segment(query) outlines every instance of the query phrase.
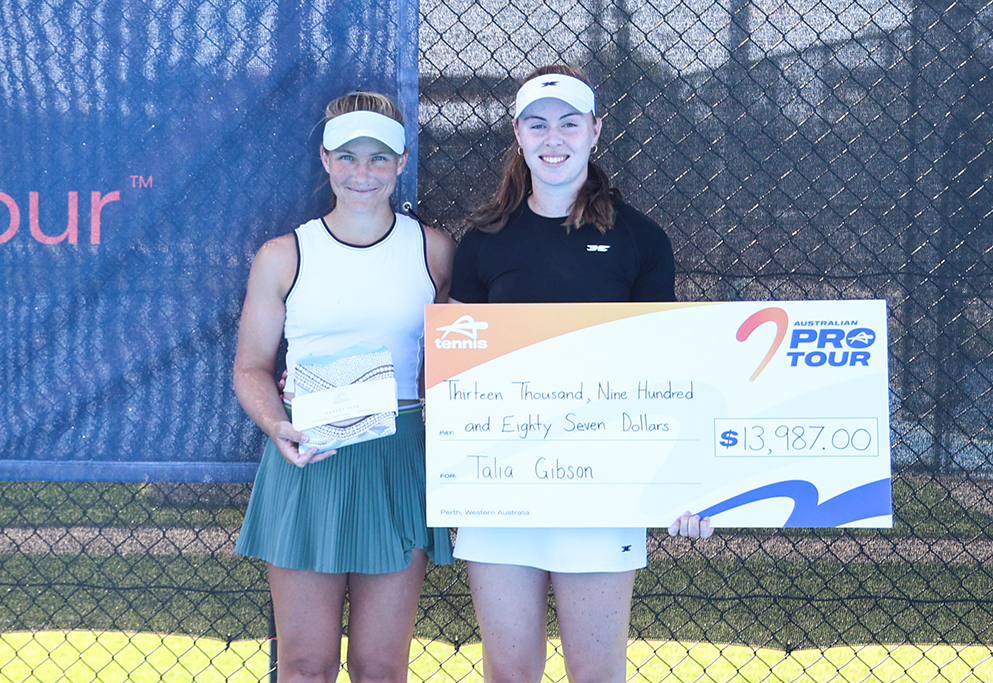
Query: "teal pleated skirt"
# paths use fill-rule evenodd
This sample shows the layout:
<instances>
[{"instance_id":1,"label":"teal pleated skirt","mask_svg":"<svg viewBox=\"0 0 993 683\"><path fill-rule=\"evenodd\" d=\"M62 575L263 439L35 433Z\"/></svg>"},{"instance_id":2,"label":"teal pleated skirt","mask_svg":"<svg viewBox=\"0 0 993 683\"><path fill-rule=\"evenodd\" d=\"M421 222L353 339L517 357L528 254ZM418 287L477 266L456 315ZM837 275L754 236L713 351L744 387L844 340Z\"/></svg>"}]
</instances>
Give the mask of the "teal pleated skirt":
<instances>
[{"instance_id":1,"label":"teal pleated skirt","mask_svg":"<svg viewBox=\"0 0 993 683\"><path fill-rule=\"evenodd\" d=\"M380 574L399 571L410 565L413 549L424 549L435 564L453 563L448 528L427 528L425 508L425 437L420 408L399 412L394 435L343 447L334 455L302 468L287 463L271 440L266 444L236 547L237 553L258 558L280 567L330 573Z\"/></svg>"}]
</instances>

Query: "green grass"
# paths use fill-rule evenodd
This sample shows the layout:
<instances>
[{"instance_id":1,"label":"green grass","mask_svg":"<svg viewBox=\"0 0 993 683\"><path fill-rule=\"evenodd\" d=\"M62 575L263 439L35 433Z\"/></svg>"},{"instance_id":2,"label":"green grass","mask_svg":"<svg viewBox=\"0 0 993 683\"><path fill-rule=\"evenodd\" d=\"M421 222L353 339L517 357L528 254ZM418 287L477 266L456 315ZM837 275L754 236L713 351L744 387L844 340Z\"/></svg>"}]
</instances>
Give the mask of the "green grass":
<instances>
[{"instance_id":1,"label":"green grass","mask_svg":"<svg viewBox=\"0 0 993 683\"><path fill-rule=\"evenodd\" d=\"M872 646L798 650L788 653L773 649L702 643L633 641L628 647L628 680L650 683L673 683L689 681L728 683L858 681L868 683L929 683L937 679L947 681L993 681L993 652L986 646ZM48 632L36 633L10 633L0 636L0 683L45 683L56 680L73 683L227 682L268 681L268 643L264 640L225 642L211 639L116 632ZM412 643L409 681L482 683L480 644L456 647L444 642L419 640ZM565 672L558 641L549 641L545 681L562 681Z\"/></svg>"},{"instance_id":2,"label":"green grass","mask_svg":"<svg viewBox=\"0 0 993 683\"><path fill-rule=\"evenodd\" d=\"M39 633L13 633L0 636L0 683L48 683L61 680L67 683L155 682L177 683L225 681L264 681L269 666L268 646L265 641L236 641L231 643L210 639L140 633L75 631L71 632L48 631Z\"/></svg>"},{"instance_id":3,"label":"green grass","mask_svg":"<svg viewBox=\"0 0 993 683\"><path fill-rule=\"evenodd\" d=\"M168 484L69 482L0 482L0 527L68 526L79 525L110 526L153 526L162 527L181 526L192 527L215 526L238 528L242 521L249 485L217 484L208 489L203 484L195 486ZM169 498L184 498L184 504L171 503ZM209 489L213 494L195 495ZM179 494L193 490L191 494L184 496Z\"/></svg>"},{"instance_id":4,"label":"green grass","mask_svg":"<svg viewBox=\"0 0 993 683\"><path fill-rule=\"evenodd\" d=\"M993 643L993 576L987 566L904 563L775 562L768 560L744 561L652 560L648 570L638 573L632 616L632 636L640 639L721 642L787 650L858 643L903 642L924 645L938 643ZM193 557L145 555L100 557L0 555L0 632L79 629L148 631L232 640L268 636L268 592L261 563L229 555ZM463 565L431 568L425 587L416 635L460 645L479 641ZM558 627L552 619L549 631L556 636Z\"/></svg>"},{"instance_id":5,"label":"green grass","mask_svg":"<svg viewBox=\"0 0 993 683\"><path fill-rule=\"evenodd\" d=\"M641 662L636 676L642 681L930 681L940 669L942 680L993 680L989 647L993 639L993 568L966 556L948 565L897 557L884 562L776 561L761 550L741 559L653 559L648 569L638 573L632 616L632 659ZM259 648L269 633L267 584L262 563L225 553L210 555L145 553L98 555L9 552L0 557L0 681L191 680L190 672L205 667L195 680L259 680L269 663ZM31 538L34 528L100 527L106 529L238 529L248 487L227 485L212 489L170 490L168 484L0 483L0 528ZM463 565L430 569L415 633L425 643L416 650L412 680L478 680L479 638ZM895 525L893 530L757 531L759 537L784 537L794 541L835 537L991 540L993 522L987 514L962 506L949 493L955 482L918 476L899 477L894 481ZM144 640L120 635L121 631L177 634ZM560 658L548 664L553 680L562 677ZM902 647L843 647L862 643L902 643ZM72 678L55 672L56 660L71 668ZM19 666L36 677L13 677ZM549 633L559 632L552 618Z\"/></svg>"},{"instance_id":6,"label":"green grass","mask_svg":"<svg viewBox=\"0 0 993 683\"><path fill-rule=\"evenodd\" d=\"M262 566L238 556L114 555L99 557L72 555L15 555L0 555L0 632L74 629L146 631L210 637L225 640L268 637L268 588Z\"/></svg>"},{"instance_id":7,"label":"green grass","mask_svg":"<svg viewBox=\"0 0 993 683\"><path fill-rule=\"evenodd\" d=\"M993 539L993 518L981 511L963 506L950 495L950 491L961 483L961 479L942 480L921 475L896 477L893 484L894 528L880 532L888 536L913 536L919 538L953 537L963 539ZM872 532L860 531L864 534Z\"/></svg>"},{"instance_id":8,"label":"green grass","mask_svg":"<svg viewBox=\"0 0 993 683\"><path fill-rule=\"evenodd\" d=\"M249 485L217 484L206 490L202 484L191 495L189 485L124 483L57 482L0 482L0 527L22 527L64 525L191 527L218 526L233 528L240 526ZM979 511L964 507L948 494L954 484L922 475L894 477L893 494L895 517L893 530L808 531L794 530L777 532L790 536L851 534L857 536L913 536L919 538L952 537L974 539L993 539L993 518ZM185 499L182 505L169 501L174 498Z\"/></svg>"},{"instance_id":9,"label":"green grass","mask_svg":"<svg viewBox=\"0 0 993 683\"><path fill-rule=\"evenodd\" d=\"M632 612L632 632L642 639L723 642L786 650L863 643L912 643L922 645L938 643L993 643L993 578L988 567L890 562L884 564L825 562L705 561L652 562L649 570L638 575Z\"/></svg>"}]
</instances>

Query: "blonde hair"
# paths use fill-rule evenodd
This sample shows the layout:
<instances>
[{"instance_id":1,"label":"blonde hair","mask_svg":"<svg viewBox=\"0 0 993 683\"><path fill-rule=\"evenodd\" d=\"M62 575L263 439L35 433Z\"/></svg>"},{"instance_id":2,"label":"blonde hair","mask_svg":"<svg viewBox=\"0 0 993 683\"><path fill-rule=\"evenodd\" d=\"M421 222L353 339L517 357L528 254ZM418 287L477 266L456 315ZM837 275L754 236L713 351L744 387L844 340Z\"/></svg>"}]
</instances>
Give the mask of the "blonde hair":
<instances>
[{"instance_id":1,"label":"blonde hair","mask_svg":"<svg viewBox=\"0 0 993 683\"><path fill-rule=\"evenodd\" d=\"M531 172L524 159L517 151L516 140L504 155L504 168L499 187L492 197L472 214L469 219L470 225L484 232L493 233L499 232L506 224L510 217L526 199L531 192L532 186ZM615 218L614 201L622 199L620 191L612 187L609 178L602 168L591 160L587 168L587 179L579 191L570 213L563 225L569 230L577 228L586 223L593 224L602 234L613 227ZM551 74L572 76L593 87L587 76L578 68L565 64L541 67L532 72L524 81Z\"/></svg>"}]
</instances>

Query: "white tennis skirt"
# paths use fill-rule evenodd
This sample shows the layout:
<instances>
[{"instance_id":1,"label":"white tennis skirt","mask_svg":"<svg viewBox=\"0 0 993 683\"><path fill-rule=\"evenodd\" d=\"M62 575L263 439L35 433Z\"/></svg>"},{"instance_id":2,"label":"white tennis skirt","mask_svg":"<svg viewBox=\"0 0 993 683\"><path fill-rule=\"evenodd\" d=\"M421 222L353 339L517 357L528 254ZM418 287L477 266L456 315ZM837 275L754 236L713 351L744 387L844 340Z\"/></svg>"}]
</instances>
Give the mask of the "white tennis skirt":
<instances>
[{"instance_id":1,"label":"white tennis skirt","mask_svg":"<svg viewBox=\"0 0 993 683\"><path fill-rule=\"evenodd\" d=\"M457 533L454 556L469 561L532 567L552 572L565 573L615 572L629 571L645 567L647 562L646 528L505 528L461 527Z\"/></svg>"}]
</instances>

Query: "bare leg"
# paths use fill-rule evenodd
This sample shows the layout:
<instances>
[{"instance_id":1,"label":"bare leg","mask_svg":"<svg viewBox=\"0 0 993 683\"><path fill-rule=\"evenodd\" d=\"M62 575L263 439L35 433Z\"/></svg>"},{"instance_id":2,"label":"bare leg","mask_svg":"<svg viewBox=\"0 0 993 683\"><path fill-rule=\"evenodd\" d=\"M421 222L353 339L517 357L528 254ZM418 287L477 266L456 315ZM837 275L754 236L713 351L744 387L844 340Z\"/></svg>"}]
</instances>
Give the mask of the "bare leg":
<instances>
[{"instance_id":1,"label":"bare leg","mask_svg":"<svg viewBox=\"0 0 993 683\"><path fill-rule=\"evenodd\" d=\"M631 601L635 571L614 573L553 573L551 577L566 664L566 669L570 683L623 683L626 678L626 654L629 626Z\"/></svg>"},{"instance_id":2,"label":"bare leg","mask_svg":"<svg viewBox=\"0 0 993 683\"><path fill-rule=\"evenodd\" d=\"M468 573L474 606L481 629L483 641L484 678L486 683L539 683L545 667L547 632L547 602L549 575L546 571L530 567L468 562Z\"/></svg>"},{"instance_id":3,"label":"bare leg","mask_svg":"<svg viewBox=\"0 0 993 683\"><path fill-rule=\"evenodd\" d=\"M342 613L346 589L346 574L329 574L276 567L268 564L268 571L274 611L279 650L278 683L316 682L332 683L337 679L340 663L340 646L342 631Z\"/></svg>"},{"instance_id":4,"label":"bare leg","mask_svg":"<svg viewBox=\"0 0 993 683\"><path fill-rule=\"evenodd\" d=\"M376 575L349 573L349 622L348 673L352 683L368 683L379 682L402 683L407 682L410 648L427 561L425 550L414 550L411 564L402 571Z\"/></svg>"}]
</instances>

